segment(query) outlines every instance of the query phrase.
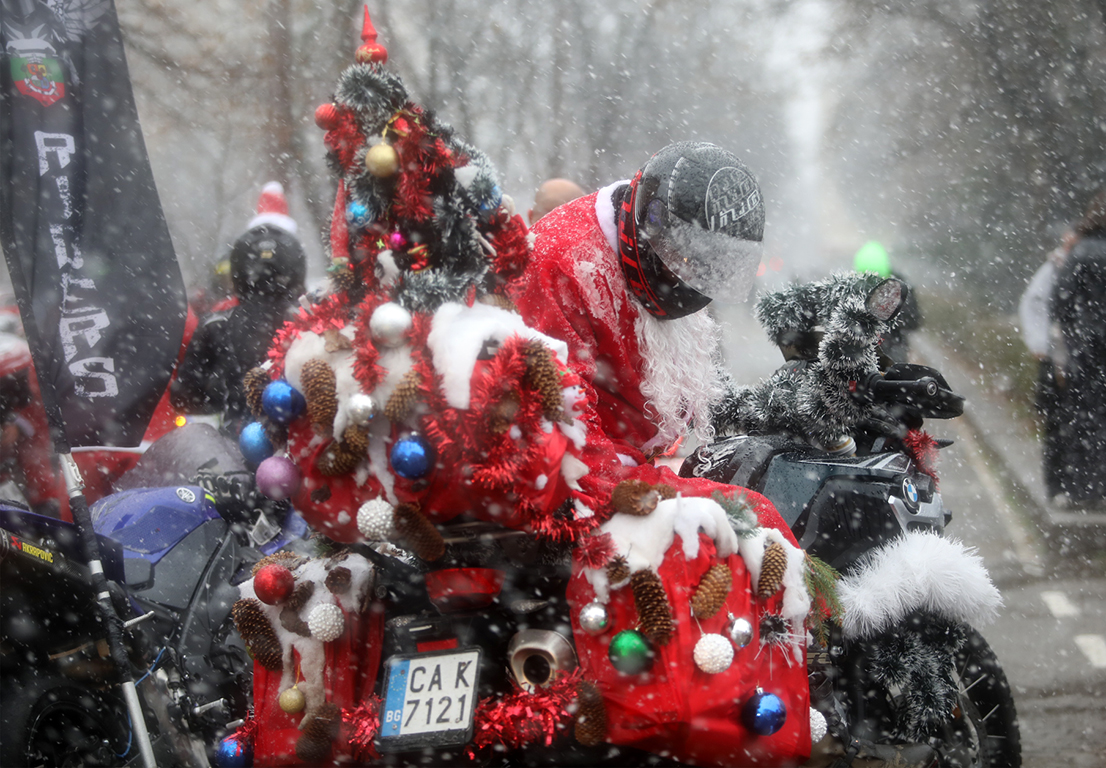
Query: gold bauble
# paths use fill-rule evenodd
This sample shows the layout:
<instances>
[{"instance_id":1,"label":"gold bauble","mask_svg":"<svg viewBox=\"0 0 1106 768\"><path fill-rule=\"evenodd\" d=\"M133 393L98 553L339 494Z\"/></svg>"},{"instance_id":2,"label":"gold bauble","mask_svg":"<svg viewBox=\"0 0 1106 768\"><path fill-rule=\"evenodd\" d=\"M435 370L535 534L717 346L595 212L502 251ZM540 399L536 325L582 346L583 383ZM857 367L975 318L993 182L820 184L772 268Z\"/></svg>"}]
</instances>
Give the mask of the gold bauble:
<instances>
[{"instance_id":1,"label":"gold bauble","mask_svg":"<svg viewBox=\"0 0 1106 768\"><path fill-rule=\"evenodd\" d=\"M365 156L365 165L370 174L378 178L388 178L394 175L399 169L399 161L398 154L392 146L385 143L373 145L368 149Z\"/></svg>"},{"instance_id":2,"label":"gold bauble","mask_svg":"<svg viewBox=\"0 0 1106 768\"><path fill-rule=\"evenodd\" d=\"M292 714L301 712L305 709L306 703L306 699L304 693L296 686L285 690L279 695L278 702L280 707L285 713Z\"/></svg>"}]
</instances>

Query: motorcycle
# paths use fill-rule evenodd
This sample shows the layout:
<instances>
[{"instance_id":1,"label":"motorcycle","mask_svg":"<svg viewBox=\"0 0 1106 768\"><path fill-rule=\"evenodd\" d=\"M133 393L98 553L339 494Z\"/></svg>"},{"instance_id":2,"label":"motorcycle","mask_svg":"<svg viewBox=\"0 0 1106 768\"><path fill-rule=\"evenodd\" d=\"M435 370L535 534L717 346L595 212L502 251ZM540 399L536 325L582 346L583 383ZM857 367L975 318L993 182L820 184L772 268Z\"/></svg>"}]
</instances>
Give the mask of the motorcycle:
<instances>
[{"instance_id":1,"label":"motorcycle","mask_svg":"<svg viewBox=\"0 0 1106 768\"><path fill-rule=\"evenodd\" d=\"M681 466L681 476L706 478L756 490L772 501L805 551L843 575L838 592L844 606L843 619L832 625L807 653L813 706L824 714L830 735L812 759L811 765L887 764L917 766L999 767L1020 765L1020 735L1012 692L997 657L971 622L993 611L999 599L977 557L942 535L953 516L942 500L933 466L937 451L952 442L931 440L921 429L925 418L952 419L962 414L963 404L937 369L915 364L890 364L880 370L854 371L851 418L833 419L844 410L821 409L820 439L811 439L795 423L763 422L754 434L730 437L695 450ZM831 330L813 327L833 313L830 307L801 330L765 310L782 305L761 302L761 322L771 330L788 360L770 385L786 384L809 399L818 400L820 359L832 345Z\"/></svg>"},{"instance_id":2,"label":"motorcycle","mask_svg":"<svg viewBox=\"0 0 1106 768\"><path fill-rule=\"evenodd\" d=\"M118 486L119 490L90 508L116 612L124 622L127 646L158 765L208 765L208 747L248 713L251 663L229 615L240 582L250 577L251 566L268 554L301 540L307 528L301 517L285 506L257 503L251 491L252 479L241 459L210 426L190 424L158 441ZM141 765L124 703L114 688L116 673L106 654L105 634L73 524L35 514L14 504L0 504L0 567L5 587L0 596L3 708L0 736L0 763L7 765Z\"/></svg>"}]
</instances>

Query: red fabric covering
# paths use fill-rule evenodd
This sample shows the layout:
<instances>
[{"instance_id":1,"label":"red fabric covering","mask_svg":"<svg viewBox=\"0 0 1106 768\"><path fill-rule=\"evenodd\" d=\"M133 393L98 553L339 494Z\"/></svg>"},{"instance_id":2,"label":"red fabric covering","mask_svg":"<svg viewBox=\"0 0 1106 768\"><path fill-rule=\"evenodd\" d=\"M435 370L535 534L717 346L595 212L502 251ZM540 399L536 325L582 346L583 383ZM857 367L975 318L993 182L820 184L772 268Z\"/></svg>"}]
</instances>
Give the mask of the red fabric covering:
<instances>
[{"instance_id":1,"label":"red fabric covering","mask_svg":"<svg viewBox=\"0 0 1106 768\"><path fill-rule=\"evenodd\" d=\"M621 453L633 453L658 432L647 416L646 401L640 390L644 366L634 326L639 312L635 299L627 290L617 257L601 228L595 205L609 205L594 193L561 206L538 221L532 231L535 237L531 260L522 278L509 286L509 293L528 325L569 344L570 366L595 389L600 426Z\"/></svg>"},{"instance_id":2,"label":"red fabric covering","mask_svg":"<svg viewBox=\"0 0 1106 768\"><path fill-rule=\"evenodd\" d=\"M805 658L795 661L790 648L761 647L759 632L745 649L735 649L734 663L724 672L712 675L699 670L693 662L693 649L703 633L725 634L728 613L750 620L756 629L763 614L779 612L783 591L762 603L753 598L750 578L742 559L736 554L724 559L734 575L734 587L721 610L712 619L694 619L690 614L690 601L702 576L718 560L712 539L701 533L699 553L695 560L686 561L679 538L668 551L659 571L677 628L671 641L657 649L652 669L639 675L624 675L614 668L608 658L608 645L619 631L638 627L639 620L630 586L612 591L608 608L612 621L611 629L595 638L579 630L579 611L595 598L591 586L578 567L568 588L576 648L585 679L595 682L603 692L608 722L606 742L639 748L698 765L734 766L799 764L805 760L810 753L809 696ZM781 730L767 737L747 731L740 721L740 708L759 687L782 698L788 714Z\"/></svg>"},{"instance_id":3,"label":"red fabric covering","mask_svg":"<svg viewBox=\"0 0 1106 768\"><path fill-rule=\"evenodd\" d=\"M383 638L384 612L374 605L364 614L345 614L346 629L340 638L325 644L326 665L325 682L326 700L345 710L352 710L372 694L380 664ZM270 671L254 663L254 714L258 737L254 744L254 766L304 765L295 755L296 743L301 734L299 726L305 713L287 714L279 707L278 699L281 692L282 673ZM324 765L349 764L351 751L347 732L350 726L346 724L340 737L335 739L332 760ZM297 664L299 655L293 652Z\"/></svg>"}]
</instances>

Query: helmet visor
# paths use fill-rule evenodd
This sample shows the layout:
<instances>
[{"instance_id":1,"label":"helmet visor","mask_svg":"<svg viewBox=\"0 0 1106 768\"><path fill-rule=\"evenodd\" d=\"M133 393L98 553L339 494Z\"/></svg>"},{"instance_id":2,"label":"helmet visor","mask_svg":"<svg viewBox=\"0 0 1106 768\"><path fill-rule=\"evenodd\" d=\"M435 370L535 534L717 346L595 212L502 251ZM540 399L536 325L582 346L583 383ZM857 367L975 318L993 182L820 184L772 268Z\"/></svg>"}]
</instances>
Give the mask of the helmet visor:
<instances>
[{"instance_id":1,"label":"helmet visor","mask_svg":"<svg viewBox=\"0 0 1106 768\"><path fill-rule=\"evenodd\" d=\"M722 302L743 302L749 296L762 255L762 243L708 230L696 224L676 220L660 231L650 232L651 227L644 227L641 233L666 267L687 285L711 299Z\"/></svg>"}]
</instances>

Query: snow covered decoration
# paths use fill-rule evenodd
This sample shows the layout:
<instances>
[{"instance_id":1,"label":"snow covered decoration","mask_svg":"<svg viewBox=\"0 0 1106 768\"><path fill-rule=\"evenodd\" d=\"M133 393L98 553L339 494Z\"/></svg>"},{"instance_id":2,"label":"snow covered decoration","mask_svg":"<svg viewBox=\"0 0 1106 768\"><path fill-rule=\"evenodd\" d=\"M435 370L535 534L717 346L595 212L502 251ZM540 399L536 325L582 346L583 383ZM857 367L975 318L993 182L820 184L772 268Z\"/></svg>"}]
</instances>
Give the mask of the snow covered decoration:
<instances>
[{"instance_id":1,"label":"snow covered decoration","mask_svg":"<svg viewBox=\"0 0 1106 768\"><path fill-rule=\"evenodd\" d=\"M844 608L842 629L847 639L867 638L900 624L906 616L916 611L924 611L944 617L950 621L980 626L993 620L1002 601L1001 595L990 579L980 557L973 549L933 532L909 532L894 541L874 551L853 571L838 583L838 596Z\"/></svg>"},{"instance_id":2,"label":"snow covered decoration","mask_svg":"<svg viewBox=\"0 0 1106 768\"><path fill-rule=\"evenodd\" d=\"M266 649L266 669L278 673L280 693L295 686L304 694L306 711L316 710L324 702L327 656L325 648L346 630L346 615L359 615L365 607L374 576L373 566L362 556L343 552L332 557L309 559L277 555L264 559L252 578L239 586L241 599L235 604L234 617L240 633L249 645L254 648L253 638L264 638L261 646ZM268 605L257 599L257 577L273 564L288 569L296 584L290 596L278 604ZM342 581L348 580L348 587L336 592L327 588L328 577L336 570L342 572Z\"/></svg>"},{"instance_id":3,"label":"snow covered decoration","mask_svg":"<svg viewBox=\"0 0 1106 768\"><path fill-rule=\"evenodd\" d=\"M456 138L451 128L410 100L401 79L385 70L386 54L366 13L358 62L341 74L331 102L315 111L338 187L330 226L328 288L303 303L298 316L277 333L263 378L251 372L251 391L278 386L285 400L306 399L306 408L269 413L264 395L249 401L277 455L288 455L303 477L292 501L314 528L344 543L394 534L378 513L371 520L358 513L370 500L417 511L431 526L465 513L570 543L598 525L595 501L572 503L588 465L579 459L588 439L578 378L567 368L567 345L530 328L510 308L505 286L519 275L530 254L525 225L501 190L494 167L482 152Z\"/></svg>"},{"instance_id":4,"label":"snow covered decoration","mask_svg":"<svg viewBox=\"0 0 1106 768\"><path fill-rule=\"evenodd\" d=\"M864 406L850 394L857 382L880 370L877 349L880 339L894 325L895 317L885 321L882 307L869 307L869 295L879 295L881 279L875 274L840 273L822 281L800 284L763 296L756 307L757 317L772 341L781 347L789 363L759 385L747 387L730 386L729 394L714 421L718 433L757 434L784 432L825 445L835 443L848 428L871 414L873 408Z\"/></svg>"}]
</instances>

